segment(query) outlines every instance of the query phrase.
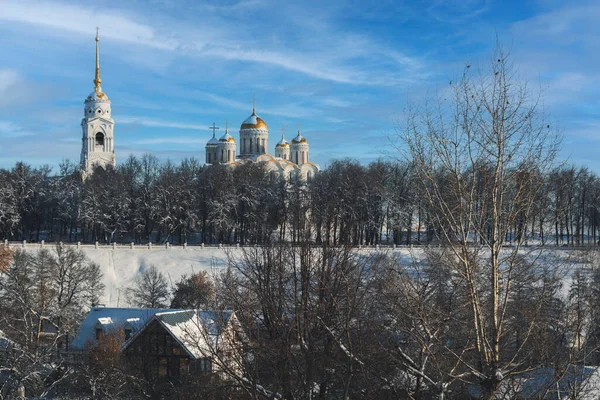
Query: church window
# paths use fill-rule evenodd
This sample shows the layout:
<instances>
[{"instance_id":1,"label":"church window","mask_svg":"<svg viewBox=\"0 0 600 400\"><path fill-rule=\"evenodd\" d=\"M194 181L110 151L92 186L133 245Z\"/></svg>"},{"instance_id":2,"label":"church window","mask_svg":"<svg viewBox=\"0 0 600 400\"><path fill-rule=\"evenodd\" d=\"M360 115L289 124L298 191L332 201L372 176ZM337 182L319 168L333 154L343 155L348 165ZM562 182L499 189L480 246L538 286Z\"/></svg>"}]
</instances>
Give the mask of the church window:
<instances>
[{"instance_id":1,"label":"church window","mask_svg":"<svg viewBox=\"0 0 600 400\"><path fill-rule=\"evenodd\" d=\"M249 152L252 153L253 149L253 143L252 143L253 141L251 137L249 140L250 141L250 145Z\"/></svg>"},{"instance_id":2,"label":"church window","mask_svg":"<svg viewBox=\"0 0 600 400\"><path fill-rule=\"evenodd\" d=\"M99 132L98 132L95 137L95 142L96 146L104 147L104 137L103 133Z\"/></svg>"}]
</instances>

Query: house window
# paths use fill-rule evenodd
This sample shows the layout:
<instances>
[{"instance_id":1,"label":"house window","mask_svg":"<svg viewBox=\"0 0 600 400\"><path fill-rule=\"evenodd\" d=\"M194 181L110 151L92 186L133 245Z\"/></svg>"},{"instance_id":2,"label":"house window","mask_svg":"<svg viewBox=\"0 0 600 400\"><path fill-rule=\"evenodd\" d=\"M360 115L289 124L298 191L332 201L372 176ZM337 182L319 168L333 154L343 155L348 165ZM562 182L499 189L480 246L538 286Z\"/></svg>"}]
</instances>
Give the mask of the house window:
<instances>
[{"instance_id":1,"label":"house window","mask_svg":"<svg viewBox=\"0 0 600 400\"><path fill-rule=\"evenodd\" d=\"M168 375L174 377L176 377L180 375L181 367L180 362L180 358L176 357L169 357L168 360L168 364L169 371Z\"/></svg>"},{"instance_id":2,"label":"house window","mask_svg":"<svg viewBox=\"0 0 600 400\"><path fill-rule=\"evenodd\" d=\"M127 340L131 337L131 333L132 333L131 329L125 329L124 332L125 336L125 340Z\"/></svg>"},{"instance_id":3,"label":"house window","mask_svg":"<svg viewBox=\"0 0 600 400\"><path fill-rule=\"evenodd\" d=\"M102 328L98 327L97 327L95 331L95 337L96 341L97 339L98 341L102 334Z\"/></svg>"},{"instance_id":4,"label":"house window","mask_svg":"<svg viewBox=\"0 0 600 400\"><path fill-rule=\"evenodd\" d=\"M166 357L160 357L159 359L158 372L158 376L163 377L167 376L168 374L168 369L167 364L168 366L168 361Z\"/></svg>"},{"instance_id":5,"label":"house window","mask_svg":"<svg viewBox=\"0 0 600 400\"><path fill-rule=\"evenodd\" d=\"M202 358L198 360L199 370L199 372L205 373L209 373L212 372L212 363L210 358Z\"/></svg>"}]
</instances>

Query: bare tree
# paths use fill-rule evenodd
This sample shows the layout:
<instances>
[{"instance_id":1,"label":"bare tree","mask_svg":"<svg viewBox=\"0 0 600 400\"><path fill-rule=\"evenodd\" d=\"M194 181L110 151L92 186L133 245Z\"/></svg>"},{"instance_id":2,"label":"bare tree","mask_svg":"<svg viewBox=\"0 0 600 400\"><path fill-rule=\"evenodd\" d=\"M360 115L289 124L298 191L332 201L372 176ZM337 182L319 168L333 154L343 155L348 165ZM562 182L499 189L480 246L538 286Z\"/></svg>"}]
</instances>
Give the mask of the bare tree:
<instances>
[{"instance_id":1,"label":"bare tree","mask_svg":"<svg viewBox=\"0 0 600 400\"><path fill-rule=\"evenodd\" d=\"M469 356L454 354L463 371L468 373L472 381L480 384L486 398L492 398L505 376L519 367L523 355L519 349L506 345L507 307L513 294L512 282L515 274L523 267L524 258L519 256L525 241L531 211L543 188L540 177L548 173L557 150L558 138L546 119L539 95L531 91L518 75L505 51L498 44L487 68L477 73L468 65L458 81L452 81L446 97L410 110L406 128L400 135L407 147L409 157L414 162L421 197L427 202L440 242L452 252L454 272L463 278L470 311L469 323L474 349ZM516 224L520 227L519 234L509 235ZM503 248L507 238L511 240L512 248ZM530 328L537 323L534 317L529 323Z\"/></svg>"},{"instance_id":2,"label":"bare tree","mask_svg":"<svg viewBox=\"0 0 600 400\"><path fill-rule=\"evenodd\" d=\"M3 381L8 393L16 388L23 388L28 395L41 395L47 387L63 377L66 372L57 356L65 337L69 331L74 331L78 326L90 295L100 296L103 289L100 272L97 265L90 263L81 252L71 248L67 249L57 246L54 250L44 249L32 254L22 250L15 250L12 262L6 271L0 274L0 325L9 340L14 344L6 359L0 359L0 370L8 373L10 379Z\"/></svg>"},{"instance_id":3,"label":"bare tree","mask_svg":"<svg viewBox=\"0 0 600 400\"><path fill-rule=\"evenodd\" d=\"M189 276L183 275L173 291L173 298L171 302L171 308L180 308L201 309L211 302L214 296L214 285L205 270Z\"/></svg>"},{"instance_id":4,"label":"bare tree","mask_svg":"<svg viewBox=\"0 0 600 400\"><path fill-rule=\"evenodd\" d=\"M129 302L137 307L146 308L164 308L168 304L169 296L168 284L164 275L153 265L151 265L138 274L132 287L128 290Z\"/></svg>"}]
</instances>

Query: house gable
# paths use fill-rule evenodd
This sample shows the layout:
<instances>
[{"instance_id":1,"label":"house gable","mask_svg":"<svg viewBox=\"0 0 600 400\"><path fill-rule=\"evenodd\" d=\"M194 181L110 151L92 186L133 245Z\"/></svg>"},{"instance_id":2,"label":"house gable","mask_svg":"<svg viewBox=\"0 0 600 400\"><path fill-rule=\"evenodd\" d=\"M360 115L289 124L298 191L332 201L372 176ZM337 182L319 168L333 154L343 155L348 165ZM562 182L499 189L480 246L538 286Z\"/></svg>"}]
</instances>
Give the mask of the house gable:
<instances>
[{"instance_id":1,"label":"house gable","mask_svg":"<svg viewBox=\"0 0 600 400\"><path fill-rule=\"evenodd\" d=\"M175 336L155 317L141 330L125 343L122 350L129 365L142 372L147 376L156 377L175 377L188 373L203 372L207 373L211 371L209 359L198 359L185 348Z\"/></svg>"}]
</instances>

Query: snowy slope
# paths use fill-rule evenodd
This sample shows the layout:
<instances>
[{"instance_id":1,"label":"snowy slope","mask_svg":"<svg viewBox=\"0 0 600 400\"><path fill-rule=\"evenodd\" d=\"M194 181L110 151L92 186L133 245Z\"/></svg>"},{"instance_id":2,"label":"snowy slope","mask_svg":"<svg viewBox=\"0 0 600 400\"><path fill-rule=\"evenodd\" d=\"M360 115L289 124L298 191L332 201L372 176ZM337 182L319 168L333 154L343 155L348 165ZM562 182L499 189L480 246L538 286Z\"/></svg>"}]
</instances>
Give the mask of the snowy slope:
<instances>
[{"instance_id":1,"label":"snowy slope","mask_svg":"<svg viewBox=\"0 0 600 400\"><path fill-rule=\"evenodd\" d=\"M98 249L87 247L81 249L90 260L100 265L103 274L106 287L102 302L108 307L126 306L125 298L123 289L132 285L136 274L151 265L156 266L174 285L184 273L188 275L200 271L206 271L211 275L224 269L227 256L225 249L213 248L190 247L186 249L178 248L167 249L154 248L150 250L146 249L104 248ZM40 250L29 248L26 250L34 252Z\"/></svg>"},{"instance_id":2,"label":"snowy slope","mask_svg":"<svg viewBox=\"0 0 600 400\"><path fill-rule=\"evenodd\" d=\"M108 307L128 307L125 297L125 289L133 284L136 275L150 265L156 266L174 285L184 273L188 275L200 271L206 271L213 276L225 270L228 251L234 258L242 253L240 248L233 248L203 247L198 246L162 248L157 246L150 249L146 247L139 247L132 249L125 247L114 248L107 246L96 248L92 246L81 246L82 251L93 261L100 265L103 274L106 287L102 302ZM565 271L562 290L566 296L571 283L570 272L576 267L595 267L590 264L600 264L597 253L553 249L546 252L543 257L538 258L535 262L552 264ZM422 248L411 248L387 249L398 257L403 265L409 265L414 262L421 263L425 261L425 256ZM39 246L34 246L27 245L26 250L33 252L39 251ZM364 248L358 251L365 254L376 250Z\"/></svg>"}]
</instances>

